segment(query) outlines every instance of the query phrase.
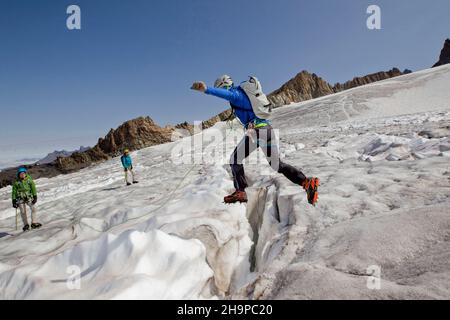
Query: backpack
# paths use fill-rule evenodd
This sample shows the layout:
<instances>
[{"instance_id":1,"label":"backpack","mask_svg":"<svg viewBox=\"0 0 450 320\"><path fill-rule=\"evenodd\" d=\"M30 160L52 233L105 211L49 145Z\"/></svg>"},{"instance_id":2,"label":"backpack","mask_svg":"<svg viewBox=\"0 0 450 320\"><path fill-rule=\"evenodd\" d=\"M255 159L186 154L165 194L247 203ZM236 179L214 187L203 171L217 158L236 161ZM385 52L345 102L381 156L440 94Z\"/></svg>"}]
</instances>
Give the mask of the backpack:
<instances>
[{"instance_id":1,"label":"backpack","mask_svg":"<svg viewBox=\"0 0 450 320\"><path fill-rule=\"evenodd\" d=\"M248 80L240 84L240 88L245 92L251 103L253 111L258 118L266 120L271 118L272 112L272 105L265 94L263 93L261 84L256 77L250 76Z\"/></svg>"}]
</instances>

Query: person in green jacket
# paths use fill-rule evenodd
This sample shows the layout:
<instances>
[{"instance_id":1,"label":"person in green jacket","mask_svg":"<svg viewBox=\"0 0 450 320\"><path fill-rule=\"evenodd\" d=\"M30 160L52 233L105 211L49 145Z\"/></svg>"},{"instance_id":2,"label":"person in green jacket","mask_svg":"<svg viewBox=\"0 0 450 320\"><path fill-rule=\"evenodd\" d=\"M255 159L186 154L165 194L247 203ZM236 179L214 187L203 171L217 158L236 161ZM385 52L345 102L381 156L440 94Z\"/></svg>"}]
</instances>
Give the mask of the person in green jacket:
<instances>
[{"instance_id":1,"label":"person in green jacket","mask_svg":"<svg viewBox=\"0 0 450 320\"><path fill-rule=\"evenodd\" d=\"M12 203L14 208L19 208L24 226L23 231L29 230L30 226L28 223L27 213L26 210L26 206L29 206L31 213L31 217L32 221L31 226L32 229L36 229L42 226L41 224L36 221L36 214L37 192L35 184L31 176L27 172L27 168L22 167L17 170L17 179L14 183L12 187Z\"/></svg>"}]
</instances>

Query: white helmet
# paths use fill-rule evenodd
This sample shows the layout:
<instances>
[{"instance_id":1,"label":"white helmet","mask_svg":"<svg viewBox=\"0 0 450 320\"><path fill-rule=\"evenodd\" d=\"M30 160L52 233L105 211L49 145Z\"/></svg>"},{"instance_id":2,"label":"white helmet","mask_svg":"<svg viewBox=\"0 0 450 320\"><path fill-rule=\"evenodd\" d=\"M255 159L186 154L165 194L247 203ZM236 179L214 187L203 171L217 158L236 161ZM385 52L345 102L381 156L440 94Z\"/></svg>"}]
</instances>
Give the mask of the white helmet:
<instances>
[{"instance_id":1,"label":"white helmet","mask_svg":"<svg viewBox=\"0 0 450 320\"><path fill-rule=\"evenodd\" d=\"M231 77L227 75L223 75L215 81L214 86L216 88L228 88L233 86L233 81Z\"/></svg>"}]
</instances>

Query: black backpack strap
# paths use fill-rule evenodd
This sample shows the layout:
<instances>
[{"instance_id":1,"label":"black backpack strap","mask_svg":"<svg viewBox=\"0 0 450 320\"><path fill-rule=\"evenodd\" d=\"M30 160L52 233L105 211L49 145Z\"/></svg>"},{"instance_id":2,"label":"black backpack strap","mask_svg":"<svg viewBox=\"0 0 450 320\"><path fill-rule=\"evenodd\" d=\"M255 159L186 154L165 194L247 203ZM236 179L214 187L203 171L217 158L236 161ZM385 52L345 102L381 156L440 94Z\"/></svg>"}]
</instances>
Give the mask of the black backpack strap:
<instances>
[{"instance_id":1,"label":"black backpack strap","mask_svg":"<svg viewBox=\"0 0 450 320\"><path fill-rule=\"evenodd\" d=\"M239 107L237 106L232 104L231 102L230 105L232 109L235 109L247 111L249 110L241 107Z\"/></svg>"}]
</instances>

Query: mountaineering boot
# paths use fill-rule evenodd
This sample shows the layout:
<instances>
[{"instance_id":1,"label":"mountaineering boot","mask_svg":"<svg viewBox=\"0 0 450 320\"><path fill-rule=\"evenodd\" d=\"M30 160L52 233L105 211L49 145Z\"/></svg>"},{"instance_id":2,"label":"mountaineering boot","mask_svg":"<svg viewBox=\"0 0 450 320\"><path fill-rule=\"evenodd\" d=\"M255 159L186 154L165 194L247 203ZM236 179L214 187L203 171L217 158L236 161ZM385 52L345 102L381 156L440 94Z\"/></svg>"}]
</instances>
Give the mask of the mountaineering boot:
<instances>
[{"instance_id":1,"label":"mountaineering boot","mask_svg":"<svg viewBox=\"0 0 450 320\"><path fill-rule=\"evenodd\" d=\"M320 180L317 178L306 178L303 183L302 186L306 192L308 201L311 205L315 206L318 200L318 188L320 185Z\"/></svg>"},{"instance_id":2,"label":"mountaineering boot","mask_svg":"<svg viewBox=\"0 0 450 320\"><path fill-rule=\"evenodd\" d=\"M235 191L234 193L224 198L224 202L228 204L231 204L239 202L240 203L246 203L247 201L247 196L245 191Z\"/></svg>"},{"instance_id":3,"label":"mountaineering boot","mask_svg":"<svg viewBox=\"0 0 450 320\"><path fill-rule=\"evenodd\" d=\"M127 186L130 186L132 184L128 182L127 181Z\"/></svg>"},{"instance_id":4,"label":"mountaineering boot","mask_svg":"<svg viewBox=\"0 0 450 320\"><path fill-rule=\"evenodd\" d=\"M37 229L41 227L43 225L39 223L32 223L31 226L32 229Z\"/></svg>"},{"instance_id":5,"label":"mountaineering boot","mask_svg":"<svg viewBox=\"0 0 450 320\"><path fill-rule=\"evenodd\" d=\"M133 184L137 184L139 182L137 181L133 181Z\"/></svg>"},{"instance_id":6,"label":"mountaineering boot","mask_svg":"<svg viewBox=\"0 0 450 320\"><path fill-rule=\"evenodd\" d=\"M24 232L29 230L30 228L30 227L27 223L23 228L23 230Z\"/></svg>"}]
</instances>

